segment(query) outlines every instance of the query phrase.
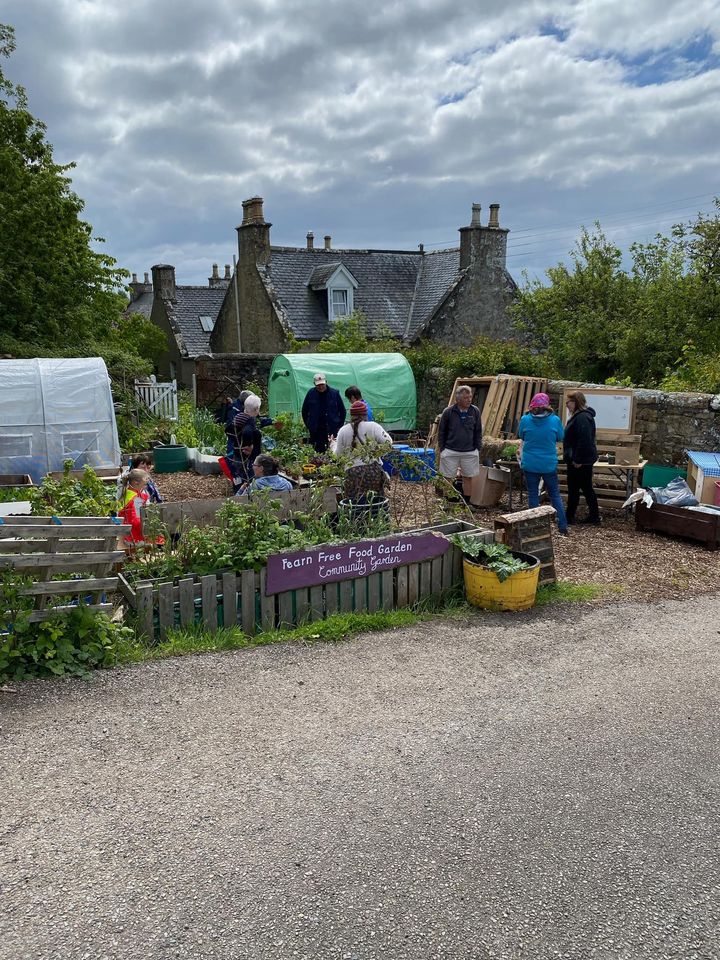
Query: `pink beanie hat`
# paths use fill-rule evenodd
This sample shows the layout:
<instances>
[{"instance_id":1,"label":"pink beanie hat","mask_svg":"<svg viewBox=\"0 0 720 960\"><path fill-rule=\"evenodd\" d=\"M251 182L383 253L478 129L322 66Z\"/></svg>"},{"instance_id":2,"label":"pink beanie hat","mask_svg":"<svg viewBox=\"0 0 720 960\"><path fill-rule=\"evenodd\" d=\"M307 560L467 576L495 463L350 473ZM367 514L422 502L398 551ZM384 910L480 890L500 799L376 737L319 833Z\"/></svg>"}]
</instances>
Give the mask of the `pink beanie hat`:
<instances>
[{"instance_id":1,"label":"pink beanie hat","mask_svg":"<svg viewBox=\"0 0 720 960\"><path fill-rule=\"evenodd\" d=\"M540 392L534 395L531 400L529 406L530 410L545 407L551 407L550 397L545 393Z\"/></svg>"}]
</instances>

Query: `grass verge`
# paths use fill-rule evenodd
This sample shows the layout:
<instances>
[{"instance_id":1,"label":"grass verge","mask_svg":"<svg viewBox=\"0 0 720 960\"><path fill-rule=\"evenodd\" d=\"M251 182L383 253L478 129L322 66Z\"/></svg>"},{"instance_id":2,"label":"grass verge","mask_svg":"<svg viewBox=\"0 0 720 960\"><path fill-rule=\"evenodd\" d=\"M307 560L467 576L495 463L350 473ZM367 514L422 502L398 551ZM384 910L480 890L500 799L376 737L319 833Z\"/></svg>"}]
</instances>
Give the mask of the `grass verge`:
<instances>
[{"instance_id":1,"label":"grass verge","mask_svg":"<svg viewBox=\"0 0 720 960\"><path fill-rule=\"evenodd\" d=\"M590 583L574 583L563 581L559 581L553 584L549 584L538 587L535 606L543 607L551 604L571 602L576 603L588 602L611 593L620 593L623 589L616 585L602 585Z\"/></svg>"}]
</instances>

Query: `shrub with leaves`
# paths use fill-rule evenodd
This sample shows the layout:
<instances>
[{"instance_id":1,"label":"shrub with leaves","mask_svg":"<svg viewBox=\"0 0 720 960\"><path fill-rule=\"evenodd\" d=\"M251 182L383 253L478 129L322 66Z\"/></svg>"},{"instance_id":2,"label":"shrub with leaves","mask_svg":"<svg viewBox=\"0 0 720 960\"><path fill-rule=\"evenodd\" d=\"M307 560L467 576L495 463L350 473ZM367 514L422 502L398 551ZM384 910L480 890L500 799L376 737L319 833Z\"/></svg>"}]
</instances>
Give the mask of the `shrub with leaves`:
<instances>
[{"instance_id":1,"label":"shrub with leaves","mask_svg":"<svg viewBox=\"0 0 720 960\"><path fill-rule=\"evenodd\" d=\"M85 516L107 516L117 508L115 487L104 483L90 466L85 466L81 478L69 475L74 466L72 460L66 460L64 464L63 477L57 480L47 475L40 486L29 487L27 498L31 503L33 515Z\"/></svg>"},{"instance_id":2,"label":"shrub with leaves","mask_svg":"<svg viewBox=\"0 0 720 960\"><path fill-rule=\"evenodd\" d=\"M495 573L501 583L513 574L530 568L530 564L514 556L511 550L503 544L489 544L482 542L480 538L465 534L453 534L449 539L460 548L464 556Z\"/></svg>"}]
</instances>

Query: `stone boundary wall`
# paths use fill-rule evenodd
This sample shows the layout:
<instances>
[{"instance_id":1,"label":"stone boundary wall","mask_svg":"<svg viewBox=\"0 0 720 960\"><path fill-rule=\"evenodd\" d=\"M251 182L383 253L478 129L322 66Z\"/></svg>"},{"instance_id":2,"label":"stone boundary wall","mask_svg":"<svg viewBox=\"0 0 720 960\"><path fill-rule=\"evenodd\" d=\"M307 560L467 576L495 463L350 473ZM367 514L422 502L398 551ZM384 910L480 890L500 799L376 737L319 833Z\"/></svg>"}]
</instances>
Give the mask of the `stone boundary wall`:
<instances>
[{"instance_id":1,"label":"stone boundary wall","mask_svg":"<svg viewBox=\"0 0 720 960\"><path fill-rule=\"evenodd\" d=\"M276 354L249 354L245 355L223 354L216 354L210 357L201 357L197 359L195 372L196 380L196 401L198 405L214 408L221 404L226 396L236 396L251 383L261 385L266 397L269 373Z\"/></svg>"}]
</instances>

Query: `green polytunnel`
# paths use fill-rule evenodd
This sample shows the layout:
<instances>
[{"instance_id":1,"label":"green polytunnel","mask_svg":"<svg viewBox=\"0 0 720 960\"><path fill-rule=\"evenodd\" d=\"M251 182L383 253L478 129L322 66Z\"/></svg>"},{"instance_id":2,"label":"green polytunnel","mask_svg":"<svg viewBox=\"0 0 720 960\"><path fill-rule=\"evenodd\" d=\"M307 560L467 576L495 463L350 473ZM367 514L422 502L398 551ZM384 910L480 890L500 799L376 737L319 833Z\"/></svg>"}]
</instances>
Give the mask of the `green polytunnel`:
<instances>
[{"instance_id":1,"label":"green polytunnel","mask_svg":"<svg viewBox=\"0 0 720 960\"><path fill-rule=\"evenodd\" d=\"M329 385L339 390L347 407L344 392L348 386L357 385L372 408L375 417L388 430L407 431L415 429L417 407L415 379L407 359L400 353L327 353L321 354L302 353L276 356L271 368L268 388L269 416L288 412L300 419L302 405L308 390L314 388L313 377L318 372L325 373Z\"/></svg>"}]
</instances>

